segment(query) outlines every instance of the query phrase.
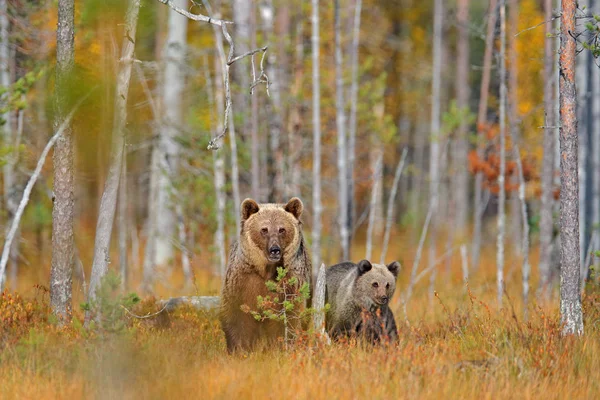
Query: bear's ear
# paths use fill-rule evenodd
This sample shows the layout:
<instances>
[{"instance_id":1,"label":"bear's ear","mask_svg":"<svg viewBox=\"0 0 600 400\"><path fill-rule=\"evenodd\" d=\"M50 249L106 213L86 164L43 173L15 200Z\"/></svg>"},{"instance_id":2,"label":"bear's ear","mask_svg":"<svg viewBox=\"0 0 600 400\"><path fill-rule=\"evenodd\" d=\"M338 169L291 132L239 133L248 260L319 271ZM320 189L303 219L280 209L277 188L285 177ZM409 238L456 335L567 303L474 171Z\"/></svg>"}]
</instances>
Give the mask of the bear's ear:
<instances>
[{"instance_id":1,"label":"bear's ear","mask_svg":"<svg viewBox=\"0 0 600 400\"><path fill-rule=\"evenodd\" d=\"M401 266L399 262L397 261L393 261L393 262L387 265L388 270L397 278L400 271Z\"/></svg>"},{"instance_id":2,"label":"bear's ear","mask_svg":"<svg viewBox=\"0 0 600 400\"><path fill-rule=\"evenodd\" d=\"M361 260L358 264L357 266L359 271L359 275L362 275L372 269L372 264L367 260Z\"/></svg>"},{"instance_id":3,"label":"bear's ear","mask_svg":"<svg viewBox=\"0 0 600 400\"><path fill-rule=\"evenodd\" d=\"M298 198L296 197L292 197L285 206L284 209L288 212L292 214L295 218L299 220L301 215L303 211L303 205L302 201Z\"/></svg>"},{"instance_id":4,"label":"bear's ear","mask_svg":"<svg viewBox=\"0 0 600 400\"><path fill-rule=\"evenodd\" d=\"M259 211L259 207L258 203L254 200L250 198L247 198L242 202L241 207L241 213L242 221L243 221L247 220L250 216L258 212Z\"/></svg>"}]
</instances>

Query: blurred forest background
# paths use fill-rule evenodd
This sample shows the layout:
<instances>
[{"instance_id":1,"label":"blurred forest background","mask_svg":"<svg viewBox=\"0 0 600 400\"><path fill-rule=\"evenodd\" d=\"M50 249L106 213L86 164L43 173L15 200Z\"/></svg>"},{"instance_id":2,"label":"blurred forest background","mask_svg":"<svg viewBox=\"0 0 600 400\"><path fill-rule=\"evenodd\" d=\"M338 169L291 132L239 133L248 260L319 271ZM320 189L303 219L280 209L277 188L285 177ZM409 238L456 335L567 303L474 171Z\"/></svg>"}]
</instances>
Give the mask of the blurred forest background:
<instances>
[{"instance_id":1,"label":"blurred forest background","mask_svg":"<svg viewBox=\"0 0 600 400\"><path fill-rule=\"evenodd\" d=\"M75 1L74 63L68 80L67 103L73 106L83 98L71 121L74 150L74 299L83 300L93 264L97 226L113 222L98 222L102 195L110 180L111 152L119 114L125 111L123 160L114 228L108 236L110 250L100 256L109 268L121 274L124 289L162 296L218 293L229 246L239 232L239 203L247 196L263 202L284 202L297 195L305 202L304 235L312 247L314 265L366 258L402 261L401 280L408 282L408 270L420 268L429 273L427 291L458 291L466 278L481 275L476 291L487 292L494 285L497 224L501 191L506 198L506 281L520 285L523 257L531 252L532 291L551 289L559 273L554 216L558 216L558 157L552 153L544 166L544 137L555 137L549 152L558 152L557 3L535 0L508 0L504 17L498 1L360 1L320 2L317 33L314 29L314 5L307 1L242 0L205 3L179 0L170 2L185 10L235 22L227 27L235 45L235 56L267 45L269 49L230 63L231 111L224 136L215 142L219 150L206 150L210 140L223 132L228 80L224 71L230 45L219 26L187 19L158 0L138 3L137 32L130 38L126 22L128 1ZM27 182L56 125L56 1L2 1L2 157L3 171L2 232L7 231ZM577 55L578 106L580 147L582 273L595 259L585 255L599 248L600 235L591 235L600 222L599 133L600 91L598 61L589 50ZM52 246L53 165L48 157L33 191L11 250L3 286L22 293L31 293L33 285L49 283ZM128 95L122 105L118 74L125 64L131 65ZM577 22L584 36L595 39L595 20ZM497 185L502 153L506 159L505 191ZM133 57L122 58L127 38L134 44ZM578 2L583 14L596 2ZM538 259L540 237L547 257ZM506 130L506 145L501 147L500 130ZM550 212L543 228L543 203ZM523 201L517 194L523 182Z\"/></svg>"}]
</instances>

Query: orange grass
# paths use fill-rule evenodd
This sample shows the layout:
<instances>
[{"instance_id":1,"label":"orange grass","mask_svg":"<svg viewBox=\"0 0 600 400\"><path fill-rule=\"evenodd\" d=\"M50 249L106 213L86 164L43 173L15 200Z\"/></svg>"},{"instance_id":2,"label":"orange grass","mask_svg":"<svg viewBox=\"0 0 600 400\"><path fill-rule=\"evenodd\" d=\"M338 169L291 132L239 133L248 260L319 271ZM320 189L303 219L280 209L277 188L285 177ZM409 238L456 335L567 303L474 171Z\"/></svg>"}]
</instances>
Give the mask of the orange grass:
<instances>
[{"instance_id":1,"label":"orange grass","mask_svg":"<svg viewBox=\"0 0 600 400\"><path fill-rule=\"evenodd\" d=\"M511 301L505 296L503 309L496 306L494 250L488 248L482 253L482 267L472 275L468 289L463 285L458 251L447 263L440 264L434 298L428 295L429 276L419 283L408 306L408 323L404 317L400 300L408 280L414 249L408 238L402 238L388 258L402 259L403 267L392 304L399 327L401 340L397 346L369 349L353 343L325 346L311 342L299 344L289 352L278 348L254 353L229 356L225 350L224 338L214 314L183 308L172 314L146 320L129 319L126 329L120 333L89 332L80 327L81 311L75 311L76 321L63 328L56 327L48 318L47 294L42 288L29 286L24 299L6 293L0 300L0 398L48 398L167 399L198 398L205 399L282 398L305 399L412 398L513 399L598 398L600 394L600 296L592 290L584 299L586 330L584 338L561 338L556 295L548 304L529 304L529 320L524 323L521 296L520 258L508 257L506 287ZM188 291L215 294L218 289L218 279L196 264L196 286ZM171 284L159 289L160 295L175 295L183 288L183 278L176 270L170 277ZM146 313L153 303L150 299L137 307L137 313ZM354 259L361 258L362 248L355 247ZM535 299L536 279L535 275L530 298ZM531 265L538 263L535 253Z\"/></svg>"}]
</instances>

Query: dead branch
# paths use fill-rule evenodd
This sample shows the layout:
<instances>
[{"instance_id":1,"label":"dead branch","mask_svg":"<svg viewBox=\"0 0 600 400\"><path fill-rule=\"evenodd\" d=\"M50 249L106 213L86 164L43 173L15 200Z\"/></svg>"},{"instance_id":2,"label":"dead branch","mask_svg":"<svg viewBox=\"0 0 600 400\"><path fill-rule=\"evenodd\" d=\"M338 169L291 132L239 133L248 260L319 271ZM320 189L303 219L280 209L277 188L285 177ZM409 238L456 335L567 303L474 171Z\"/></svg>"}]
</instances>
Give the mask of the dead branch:
<instances>
[{"instance_id":1,"label":"dead branch","mask_svg":"<svg viewBox=\"0 0 600 400\"><path fill-rule=\"evenodd\" d=\"M195 21L206 22L213 25L220 26L224 26L228 24L233 24L232 21L223 20L214 18L200 14L194 14L187 11L183 9L178 7L172 3L172 0L157 0L166 5L176 12L190 19Z\"/></svg>"}]
</instances>

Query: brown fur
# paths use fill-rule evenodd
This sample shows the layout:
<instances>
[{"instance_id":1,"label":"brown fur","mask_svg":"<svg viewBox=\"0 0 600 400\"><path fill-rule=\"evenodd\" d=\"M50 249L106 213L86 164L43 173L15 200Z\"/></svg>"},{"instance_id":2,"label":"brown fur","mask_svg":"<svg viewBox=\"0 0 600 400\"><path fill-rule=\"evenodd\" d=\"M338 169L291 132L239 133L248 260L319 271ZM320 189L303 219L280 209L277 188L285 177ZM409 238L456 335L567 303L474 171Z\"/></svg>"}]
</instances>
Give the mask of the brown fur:
<instances>
[{"instance_id":1,"label":"brown fur","mask_svg":"<svg viewBox=\"0 0 600 400\"><path fill-rule=\"evenodd\" d=\"M293 197L286 205L274 204L258 204L252 199L243 200L241 213L242 217L240 238L232 245L224 283L222 290L222 301L220 317L222 327L226 336L228 352L238 349L250 350L261 340L271 341L283 335L283 324L270 321L257 322L253 316L241 310L243 304L256 311L257 297L271 295L265 284L267 280L275 280L278 267L285 267L288 271L288 277L297 277L301 285L306 282L310 283L311 262L302 235L302 224L300 219L303 209L302 201ZM280 249L279 259L271 253L272 249Z\"/></svg>"}]
</instances>

